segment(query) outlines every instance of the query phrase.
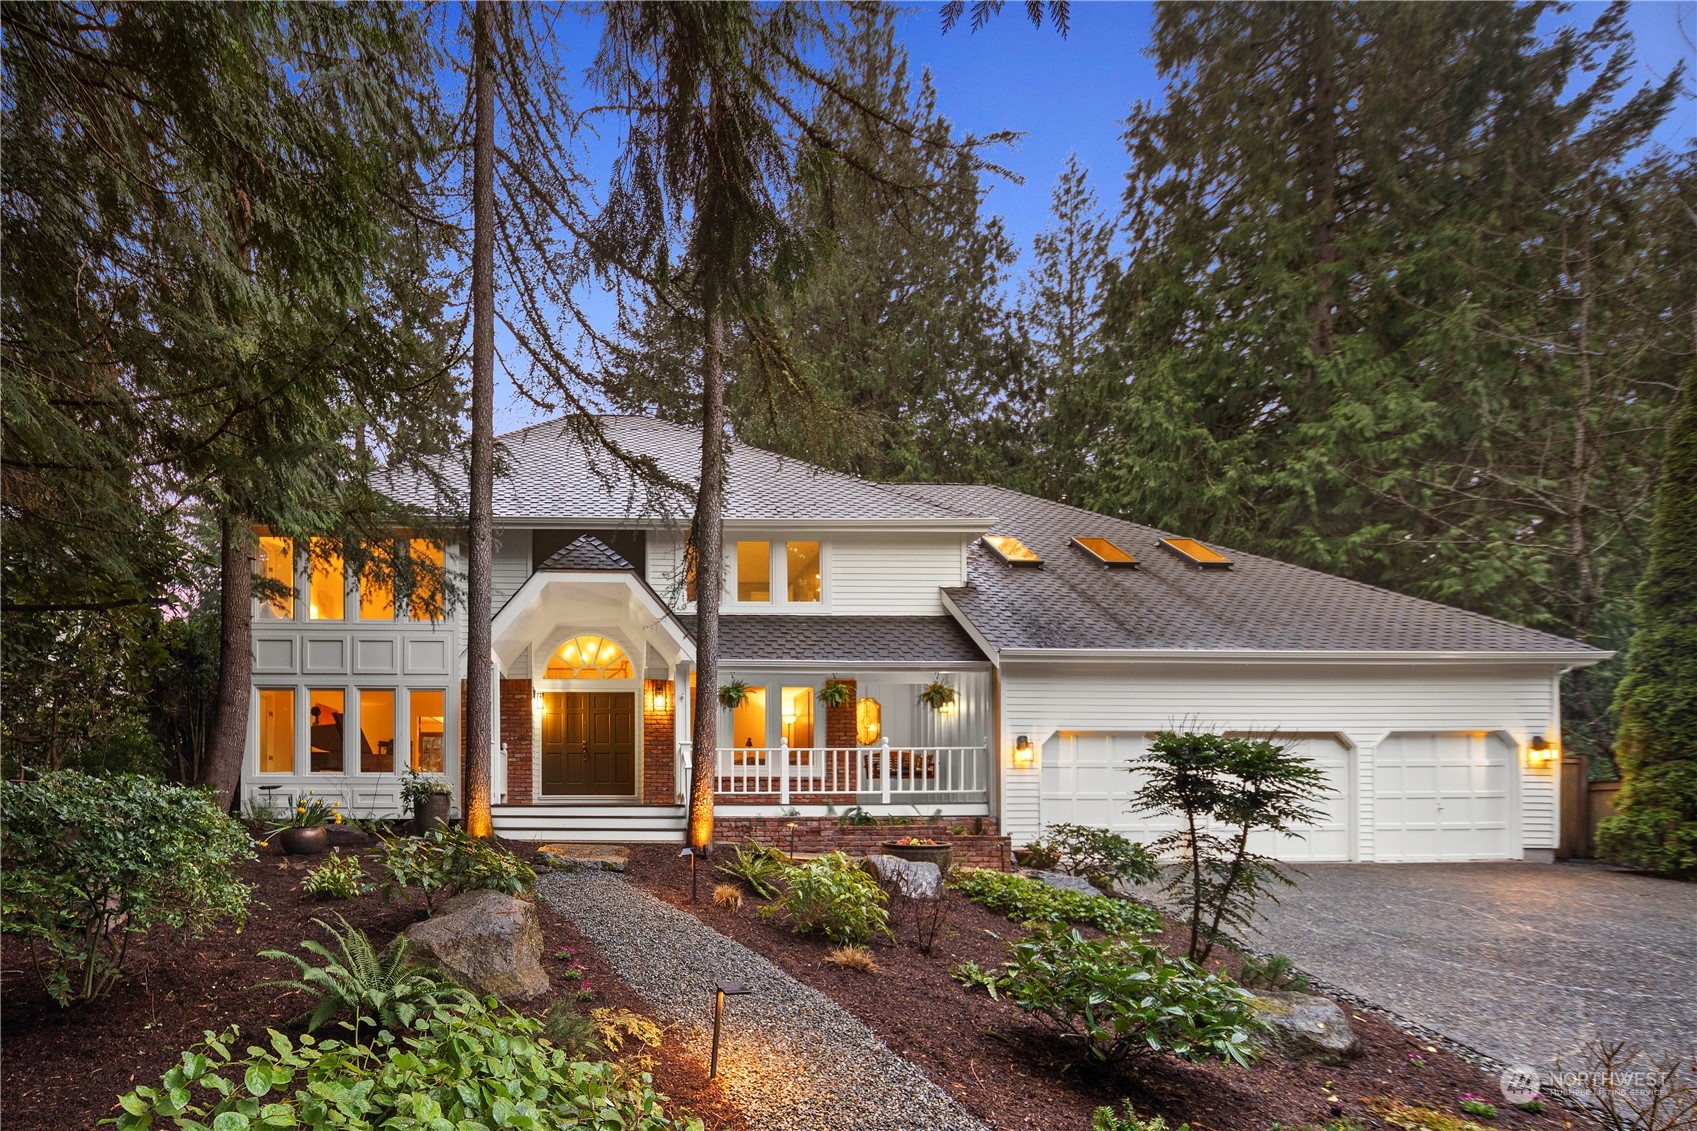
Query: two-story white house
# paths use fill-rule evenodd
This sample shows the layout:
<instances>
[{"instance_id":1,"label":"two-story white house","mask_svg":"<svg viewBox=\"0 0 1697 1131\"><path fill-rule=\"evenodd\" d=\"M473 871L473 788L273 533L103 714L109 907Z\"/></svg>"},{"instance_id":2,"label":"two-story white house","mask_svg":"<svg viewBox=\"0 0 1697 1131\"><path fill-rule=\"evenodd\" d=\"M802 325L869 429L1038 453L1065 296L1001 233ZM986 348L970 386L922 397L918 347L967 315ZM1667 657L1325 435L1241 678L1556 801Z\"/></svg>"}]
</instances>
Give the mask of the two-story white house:
<instances>
[{"instance_id":1,"label":"two-story white house","mask_svg":"<svg viewBox=\"0 0 1697 1131\"><path fill-rule=\"evenodd\" d=\"M928 813L993 822L1020 844L1054 821L1084 822L1149 838L1157 827L1127 805L1137 783L1132 764L1155 731L1177 727L1283 735L1326 771L1332 791L1317 826L1265 849L1292 860L1548 859L1557 843L1561 673L1609 654L1535 630L991 486L878 484L733 443L725 521L720 683L742 689L740 704L719 710L719 749L692 752L688 716L695 659L693 582L683 564L688 501L648 490L555 421L503 436L504 469L496 484L493 655L499 690L492 756L497 832L526 839L682 838L686 781L695 757L712 760L720 813L770 816L860 805L872 813ZM243 790L250 799L340 794L359 812L392 813L407 766L459 776L465 655L462 624L318 569L281 539L262 541L267 575L296 583L296 599L256 607L252 721ZM700 432L642 417L607 417L608 435L685 483L695 478ZM396 480L397 496L434 507L421 482Z\"/></svg>"}]
</instances>

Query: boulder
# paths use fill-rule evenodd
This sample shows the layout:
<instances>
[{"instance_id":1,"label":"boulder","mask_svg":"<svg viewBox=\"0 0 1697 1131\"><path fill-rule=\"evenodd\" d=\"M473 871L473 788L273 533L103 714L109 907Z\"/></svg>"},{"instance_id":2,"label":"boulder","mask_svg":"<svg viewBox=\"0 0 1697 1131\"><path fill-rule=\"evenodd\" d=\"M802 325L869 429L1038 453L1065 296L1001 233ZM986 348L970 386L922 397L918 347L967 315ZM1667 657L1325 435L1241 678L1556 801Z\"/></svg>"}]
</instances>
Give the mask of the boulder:
<instances>
[{"instance_id":1,"label":"boulder","mask_svg":"<svg viewBox=\"0 0 1697 1131\"><path fill-rule=\"evenodd\" d=\"M1261 1041L1266 1047L1288 1060L1334 1065L1339 1064L1360 1054L1359 1042L1343 1009L1329 998L1295 992L1266 990L1254 993L1253 1007L1260 1018L1270 1024L1271 1030L1261 1036Z\"/></svg>"},{"instance_id":2,"label":"boulder","mask_svg":"<svg viewBox=\"0 0 1697 1131\"><path fill-rule=\"evenodd\" d=\"M597 870L625 872L630 849L623 846L588 843L559 843L541 846L538 850L537 864L564 871Z\"/></svg>"},{"instance_id":3,"label":"boulder","mask_svg":"<svg viewBox=\"0 0 1697 1131\"><path fill-rule=\"evenodd\" d=\"M540 964L543 939L534 905L498 892L482 890L462 894L445 902L433 917L413 925L406 932L412 956L420 963L434 965L457 982L481 996L494 995L509 1004L526 1001L549 990L549 981Z\"/></svg>"},{"instance_id":4,"label":"boulder","mask_svg":"<svg viewBox=\"0 0 1697 1131\"><path fill-rule=\"evenodd\" d=\"M1029 869L1021 873L1030 878L1035 879L1057 888L1075 891L1085 894L1098 895L1102 893L1086 878L1065 873L1043 870Z\"/></svg>"},{"instance_id":5,"label":"boulder","mask_svg":"<svg viewBox=\"0 0 1697 1131\"><path fill-rule=\"evenodd\" d=\"M889 855L875 854L863 858L859 866L877 879L881 887L894 894L917 900L936 900L942 893L942 874L937 865L929 862L916 862Z\"/></svg>"}]
</instances>

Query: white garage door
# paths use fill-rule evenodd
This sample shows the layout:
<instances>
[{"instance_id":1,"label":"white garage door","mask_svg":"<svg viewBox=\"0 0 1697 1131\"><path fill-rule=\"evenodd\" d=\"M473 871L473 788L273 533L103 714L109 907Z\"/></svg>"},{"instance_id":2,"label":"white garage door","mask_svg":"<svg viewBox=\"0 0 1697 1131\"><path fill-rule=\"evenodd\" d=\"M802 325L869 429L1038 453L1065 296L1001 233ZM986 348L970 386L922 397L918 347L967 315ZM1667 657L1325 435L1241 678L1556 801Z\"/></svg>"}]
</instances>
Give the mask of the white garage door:
<instances>
[{"instance_id":1,"label":"white garage door","mask_svg":"<svg viewBox=\"0 0 1697 1131\"><path fill-rule=\"evenodd\" d=\"M1375 858L1382 861L1460 861L1510 858L1509 786L1513 755L1506 743L1492 735L1460 733L1414 733L1392 735L1378 746L1374 762Z\"/></svg>"},{"instance_id":2,"label":"white garage door","mask_svg":"<svg viewBox=\"0 0 1697 1131\"><path fill-rule=\"evenodd\" d=\"M1044 746L1041 771L1041 819L1044 825L1065 822L1106 827L1141 842L1153 841L1177 828L1179 821L1130 811L1129 798L1141 785L1142 774L1131 771L1130 764L1143 756L1148 740L1143 734L1088 732L1062 732ZM1323 801L1321 818L1298 836L1252 838L1252 850L1285 861L1345 861L1350 859L1350 794L1347 750L1333 738L1316 736L1288 738L1299 753L1313 760L1326 774L1331 791Z\"/></svg>"}]
</instances>

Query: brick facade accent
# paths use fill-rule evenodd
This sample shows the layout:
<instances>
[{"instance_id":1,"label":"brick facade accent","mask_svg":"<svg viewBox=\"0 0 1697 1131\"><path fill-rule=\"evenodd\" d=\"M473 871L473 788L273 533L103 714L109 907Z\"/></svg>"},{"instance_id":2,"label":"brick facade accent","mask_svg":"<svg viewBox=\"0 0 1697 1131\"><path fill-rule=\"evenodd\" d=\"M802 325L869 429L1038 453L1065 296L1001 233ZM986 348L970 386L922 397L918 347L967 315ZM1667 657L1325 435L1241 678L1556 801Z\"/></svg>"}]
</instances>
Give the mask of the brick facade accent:
<instances>
[{"instance_id":1,"label":"brick facade accent","mask_svg":"<svg viewBox=\"0 0 1697 1131\"><path fill-rule=\"evenodd\" d=\"M957 867L975 867L1006 871L1012 867L1011 837L999 835L994 817L963 817L954 821L922 822L899 826L879 825L843 826L833 817L774 817L719 817L715 823L715 842L726 845L752 839L788 852L793 844L795 853L821 853L841 849L857 856L879 853L883 842L909 836L948 841L954 846L954 862ZM964 827L972 831L963 834L949 831Z\"/></svg>"},{"instance_id":2,"label":"brick facade accent","mask_svg":"<svg viewBox=\"0 0 1697 1131\"><path fill-rule=\"evenodd\" d=\"M834 748L853 748L857 746L856 706L857 699L856 680L842 680L849 690L850 694L847 702L841 707L825 706L825 745Z\"/></svg>"},{"instance_id":3,"label":"brick facade accent","mask_svg":"<svg viewBox=\"0 0 1697 1131\"><path fill-rule=\"evenodd\" d=\"M532 702L533 682L528 679L501 679L499 687L500 741L507 747L507 803L529 803L533 796L534 776Z\"/></svg>"},{"instance_id":4,"label":"brick facade accent","mask_svg":"<svg viewBox=\"0 0 1697 1131\"><path fill-rule=\"evenodd\" d=\"M676 700L672 681L644 680L642 703L642 803L652 805L674 805L676 796L675 729ZM667 708L660 712L652 708L656 690L664 693Z\"/></svg>"}]
</instances>

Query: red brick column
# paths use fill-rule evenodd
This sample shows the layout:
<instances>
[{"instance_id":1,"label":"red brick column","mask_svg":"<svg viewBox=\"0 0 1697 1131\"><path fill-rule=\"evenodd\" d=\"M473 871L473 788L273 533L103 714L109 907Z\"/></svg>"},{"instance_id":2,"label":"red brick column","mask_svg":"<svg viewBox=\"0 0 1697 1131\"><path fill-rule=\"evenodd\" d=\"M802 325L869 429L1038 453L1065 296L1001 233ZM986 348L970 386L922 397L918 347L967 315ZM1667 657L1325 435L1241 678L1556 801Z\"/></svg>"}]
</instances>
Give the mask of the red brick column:
<instances>
[{"instance_id":1,"label":"red brick column","mask_svg":"<svg viewBox=\"0 0 1697 1131\"><path fill-rule=\"evenodd\" d=\"M529 804L533 795L533 763L532 680L528 679L501 679L499 687L500 742L507 747L507 803Z\"/></svg>"},{"instance_id":2,"label":"red brick column","mask_svg":"<svg viewBox=\"0 0 1697 1131\"><path fill-rule=\"evenodd\" d=\"M841 706L825 706L825 745L830 748L852 750L858 749L856 713L857 689L856 680L839 680L847 687L849 694L847 701ZM858 790L858 758L851 758L849 765L848 788L851 793Z\"/></svg>"},{"instance_id":3,"label":"red brick column","mask_svg":"<svg viewBox=\"0 0 1697 1131\"><path fill-rule=\"evenodd\" d=\"M675 805L676 776L675 761L675 721L676 701L672 681L645 680L642 701L643 751L642 798L644 805ZM653 710L655 692L663 693L666 705L664 710Z\"/></svg>"}]
</instances>

